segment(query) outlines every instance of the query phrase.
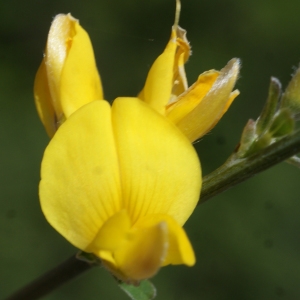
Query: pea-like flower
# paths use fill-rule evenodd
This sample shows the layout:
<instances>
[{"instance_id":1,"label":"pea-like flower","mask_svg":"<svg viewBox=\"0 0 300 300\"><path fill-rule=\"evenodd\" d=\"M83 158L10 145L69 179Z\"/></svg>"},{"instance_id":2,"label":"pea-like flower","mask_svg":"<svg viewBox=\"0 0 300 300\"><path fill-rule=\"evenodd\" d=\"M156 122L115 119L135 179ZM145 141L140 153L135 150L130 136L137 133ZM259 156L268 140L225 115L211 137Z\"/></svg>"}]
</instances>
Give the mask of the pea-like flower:
<instances>
[{"instance_id":1,"label":"pea-like flower","mask_svg":"<svg viewBox=\"0 0 300 300\"><path fill-rule=\"evenodd\" d=\"M42 209L49 223L70 242L81 250L93 253L102 259L105 265L118 277L127 281L137 281L153 276L161 266L168 264L185 264L191 267L195 262L194 253L182 226L193 211L198 201L201 184L200 166L196 152L188 140L174 125L137 98L117 98L111 107L105 100L96 100L84 106L69 117L56 133L45 152L42 164L40 190L40 197Z\"/></svg>"},{"instance_id":2,"label":"pea-like flower","mask_svg":"<svg viewBox=\"0 0 300 300\"><path fill-rule=\"evenodd\" d=\"M95 254L112 273L122 280L133 283L152 276L163 266L170 264L195 265L195 256L190 243L182 227L193 211L199 199L201 184L201 170L199 160L191 142L200 137L213 127L225 112L239 91L232 92L239 70L239 61L233 58L221 72L212 70L201 74L195 84L188 88L183 65L190 55L190 49L183 30L177 25L173 26L171 38L165 50L156 60L150 70L143 90L134 98L117 98L111 105L103 99L101 83L97 70L89 37L76 20L70 15L57 15L50 29L44 58L36 76L34 92L38 113L48 133L52 138L43 157L39 192L42 210L50 224L73 245L86 252Z\"/></svg>"},{"instance_id":3,"label":"pea-like flower","mask_svg":"<svg viewBox=\"0 0 300 300\"><path fill-rule=\"evenodd\" d=\"M155 61L150 70L144 87L139 97L178 126L183 133L193 142L202 136L214 127L229 107L234 99L239 94L239 90L232 91L239 73L240 64L238 59L233 59L220 71L212 70L202 73L194 84L188 87L184 66L191 53L189 43L186 38L186 31L175 24L172 29L171 38L164 51Z\"/></svg>"}]
</instances>

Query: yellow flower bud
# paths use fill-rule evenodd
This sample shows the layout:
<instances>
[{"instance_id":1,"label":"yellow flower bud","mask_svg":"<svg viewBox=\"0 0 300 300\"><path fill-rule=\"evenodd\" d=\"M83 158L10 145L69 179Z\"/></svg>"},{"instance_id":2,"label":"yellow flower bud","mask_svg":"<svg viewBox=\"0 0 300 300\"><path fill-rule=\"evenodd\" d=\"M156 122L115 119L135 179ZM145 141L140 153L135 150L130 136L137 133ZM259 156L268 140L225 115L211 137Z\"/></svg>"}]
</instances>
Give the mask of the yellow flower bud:
<instances>
[{"instance_id":1,"label":"yellow flower bud","mask_svg":"<svg viewBox=\"0 0 300 300\"><path fill-rule=\"evenodd\" d=\"M35 79L34 90L35 103L41 120L44 125L49 136L52 137L55 132L62 122L72 114L76 110L85 104L95 100L103 98L101 83L99 75L97 70L92 46L88 35L84 29L80 26L78 21L69 14L67 15L60 14L56 16L52 23L48 36L45 54Z\"/></svg>"}]
</instances>

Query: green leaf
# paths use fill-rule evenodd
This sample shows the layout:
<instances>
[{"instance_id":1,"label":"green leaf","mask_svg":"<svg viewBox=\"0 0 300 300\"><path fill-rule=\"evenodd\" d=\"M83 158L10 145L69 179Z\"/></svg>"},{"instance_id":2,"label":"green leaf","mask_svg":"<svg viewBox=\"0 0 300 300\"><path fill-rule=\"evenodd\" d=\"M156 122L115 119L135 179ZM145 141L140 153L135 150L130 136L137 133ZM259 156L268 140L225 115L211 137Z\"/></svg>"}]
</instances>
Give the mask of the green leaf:
<instances>
[{"instance_id":1,"label":"green leaf","mask_svg":"<svg viewBox=\"0 0 300 300\"><path fill-rule=\"evenodd\" d=\"M300 91L299 87L300 81L300 68L298 68L288 85L282 97L281 102L281 107L283 108L287 107L291 109L294 114L296 114L300 112Z\"/></svg>"},{"instance_id":2,"label":"green leaf","mask_svg":"<svg viewBox=\"0 0 300 300\"><path fill-rule=\"evenodd\" d=\"M269 130L272 136L276 138L285 136L292 133L295 127L295 122L291 113L289 109L286 108L284 109L279 110L277 114L272 121L272 124Z\"/></svg>"},{"instance_id":3,"label":"green leaf","mask_svg":"<svg viewBox=\"0 0 300 300\"><path fill-rule=\"evenodd\" d=\"M246 154L251 146L254 142L257 137L256 130L256 123L254 120L250 119L247 123L243 130L243 132L241 138L240 143L237 154L238 154L239 157L245 157Z\"/></svg>"},{"instance_id":4,"label":"green leaf","mask_svg":"<svg viewBox=\"0 0 300 300\"><path fill-rule=\"evenodd\" d=\"M262 111L260 116L257 121L257 134L259 135L264 133L265 131L269 126L271 121L274 116L276 109L278 105L279 99L281 92L281 85L280 81L276 78L275 77L271 77L268 96L266 103Z\"/></svg>"},{"instance_id":5,"label":"green leaf","mask_svg":"<svg viewBox=\"0 0 300 300\"><path fill-rule=\"evenodd\" d=\"M150 300L155 298L156 296L156 289L154 285L148 280L144 280L140 282L138 286L136 286L124 283L125 282L120 282L119 285L122 290L133 300Z\"/></svg>"}]
</instances>

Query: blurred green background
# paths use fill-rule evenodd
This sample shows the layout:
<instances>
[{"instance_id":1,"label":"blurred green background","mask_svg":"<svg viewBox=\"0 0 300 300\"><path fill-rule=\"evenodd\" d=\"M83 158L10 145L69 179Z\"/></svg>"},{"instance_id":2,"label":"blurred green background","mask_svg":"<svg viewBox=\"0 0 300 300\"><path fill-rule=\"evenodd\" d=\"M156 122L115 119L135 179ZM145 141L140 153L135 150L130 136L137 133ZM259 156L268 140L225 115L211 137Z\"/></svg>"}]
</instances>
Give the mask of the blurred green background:
<instances>
[{"instance_id":1,"label":"blurred green background","mask_svg":"<svg viewBox=\"0 0 300 300\"><path fill-rule=\"evenodd\" d=\"M76 250L48 225L40 210L37 192L40 163L48 138L37 116L33 102L32 89L34 77L41 60L51 20L58 13L72 13L89 33L91 37L107 100L112 100L116 97L136 95L142 87L150 65L163 50L168 40L174 17L175 0L96 0L8 1L0 0L0 161L0 241L0 295L1 299L71 256ZM197 207L185 227L197 255L197 265L191 268L180 266L163 268L153 280L158 289L158 299L212 300L223 299L300 299L300 222L299 215L300 209L299 188L300 170L283 163L271 169ZM270 76L277 76L286 87L292 73L300 60L299 14L300 4L299 0L212 0L208 1L182 0L181 26L188 30L188 36L194 53L186 67L190 83L194 82L200 72L213 68L220 69L234 56L242 59L242 71L237 86L241 93L225 116L215 129L195 145L200 155L204 174L208 174L222 163L230 154L238 142L243 127L248 119L257 117L266 98ZM96 268L43 298L47 300L78 299L128 299L118 288L109 274L100 268Z\"/></svg>"}]
</instances>

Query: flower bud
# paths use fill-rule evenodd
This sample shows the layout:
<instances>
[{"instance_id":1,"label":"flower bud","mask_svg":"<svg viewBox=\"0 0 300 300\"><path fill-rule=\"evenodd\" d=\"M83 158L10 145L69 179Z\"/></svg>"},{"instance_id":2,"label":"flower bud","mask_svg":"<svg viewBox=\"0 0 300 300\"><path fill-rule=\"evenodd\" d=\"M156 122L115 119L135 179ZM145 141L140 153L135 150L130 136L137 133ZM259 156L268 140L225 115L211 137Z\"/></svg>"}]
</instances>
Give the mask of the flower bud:
<instances>
[{"instance_id":1,"label":"flower bud","mask_svg":"<svg viewBox=\"0 0 300 300\"><path fill-rule=\"evenodd\" d=\"M79 21L70 15L58 14L52 23L48 36L45 54L35 79L34 90L35 103L41 120L44 125L49 136L51 137L64 120L69 117L72 113L85 104L95 100L103 98L100 78L97 69L92 46L87 32L79 25Z\"/></svg>"}]
</instances>

